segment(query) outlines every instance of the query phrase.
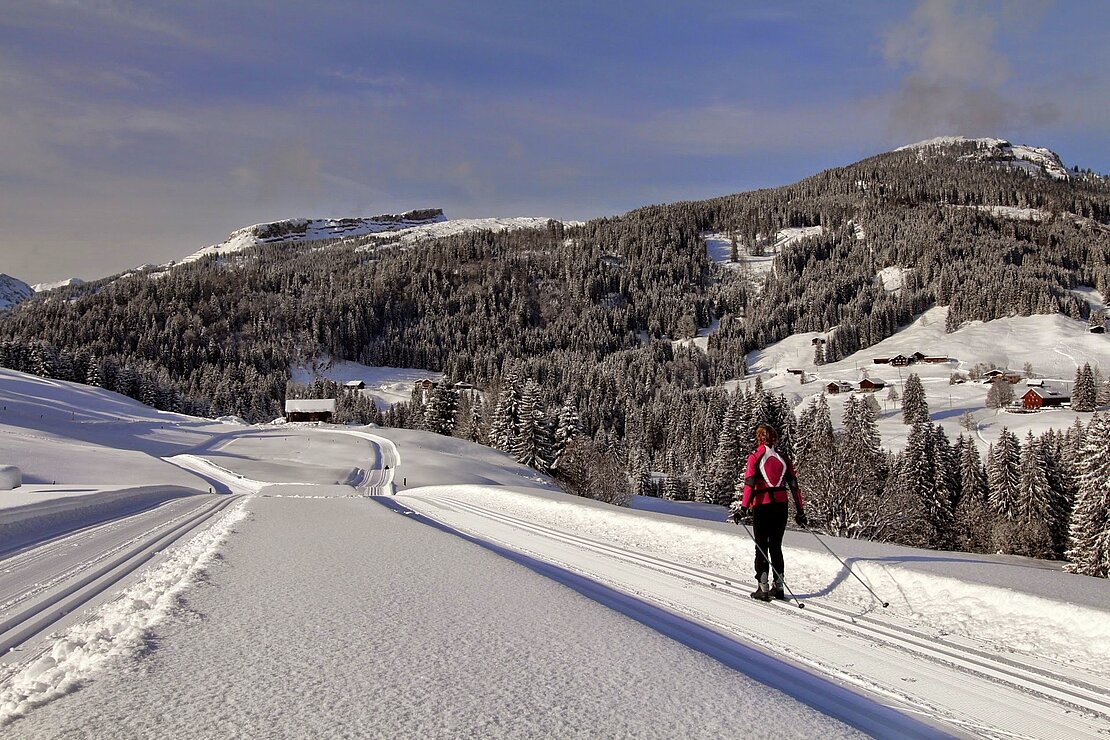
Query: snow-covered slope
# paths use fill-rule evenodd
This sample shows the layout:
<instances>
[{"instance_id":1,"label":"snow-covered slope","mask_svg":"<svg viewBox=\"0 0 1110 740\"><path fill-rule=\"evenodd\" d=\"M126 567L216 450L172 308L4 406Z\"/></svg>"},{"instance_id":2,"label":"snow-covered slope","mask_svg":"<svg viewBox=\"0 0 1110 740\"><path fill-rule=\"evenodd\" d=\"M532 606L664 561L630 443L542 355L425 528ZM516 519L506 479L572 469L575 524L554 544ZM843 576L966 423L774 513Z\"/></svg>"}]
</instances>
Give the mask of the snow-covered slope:
<instances>
[{"instance_id":1,"label":"snow-covered slope","mask_svg":"<svg viewBox=\"0 0 1110 740\"><path fill-rule=\"evenodd\" d=\"M900 147L894 151L915 150L923 156L933 153L942 153L953 146L971 144L976 145L976 151L970 154L963 155L961 159L1001 164L1033 174L1064 180L1070 177L1058 154L1046 148L1023 145L1016 145L1002 139L988 138L970 139L960 136L936 137L935 138Z\"/></svg>"},{"instance_id":2,"label":"snow-covered slope","mask_svg":"<svg viewBox=\"0 0 1110 740\"><path fill-rule=\"evenodd\" d=\"M9 308L31 297L35 292L29 285L18 279L0 272L0 310Z\"/></svg>"},{"instance_id":3,"label":"snow-covered slope","mask_svg":"<svg viewBox=\"0 0 1110 740\"><path fill-rule=\"evenodd\" d=\"M53 282L39 283L32 286L33 290L37 293L51 290L63 287L84 285L85 281L78 278L69 278L69 279Z\"/></svg>"},{"instance_id":4,"label":"snow-covered slope","mask_svg":"<svg viewBox=\"0 0 1110 740\"><path fill-rule=\"evenodd\" d=\"M441 209L425 209L396 215L388 214L364 218L320 219L293 219L253 225L233 232L224 242L204 248L181 260L181 264L192 262L207 256L232 254L260 244L291 244L341 238L345 239L377 235L397 234L396 243L409 243L476 230L500 231L508 229L541 228L551 219L534 217L463 219L447 219Z\"/></svg>"},{"instance_id":5,"label":"snow-covered slope","mask_svg":"<svg viewBox=\"0 0 1110 740\"><path fill-rule=\"evenodd\" d=\"M181 260L182 263L192 262L210 255L221 255L234 253L259 244L305 242L402 230L447 221L441 209L427 209L397 214L386 214L365 218L315 219L291 219L249 226L232 232L224 242L204 248Z\"/></svg>"}]
</instances>

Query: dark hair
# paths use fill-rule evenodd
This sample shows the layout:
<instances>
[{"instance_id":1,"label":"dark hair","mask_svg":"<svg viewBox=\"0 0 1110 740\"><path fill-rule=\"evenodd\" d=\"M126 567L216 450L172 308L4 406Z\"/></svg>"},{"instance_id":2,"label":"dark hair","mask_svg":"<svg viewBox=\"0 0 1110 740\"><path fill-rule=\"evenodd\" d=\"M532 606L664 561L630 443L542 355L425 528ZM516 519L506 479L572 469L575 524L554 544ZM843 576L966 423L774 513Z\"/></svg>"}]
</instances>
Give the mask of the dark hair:
<instances>
[{"instance_id":1,"label":"dark hair","mask_svg":"<svg viewBox=\"0 0 1110 740\"><path fill-rule=\"evenodd\" d=\"M756 433L757 443L773 447L779 440L778 434L774 427L764 424L757 426Z\"/></svg>"}]
</instances>

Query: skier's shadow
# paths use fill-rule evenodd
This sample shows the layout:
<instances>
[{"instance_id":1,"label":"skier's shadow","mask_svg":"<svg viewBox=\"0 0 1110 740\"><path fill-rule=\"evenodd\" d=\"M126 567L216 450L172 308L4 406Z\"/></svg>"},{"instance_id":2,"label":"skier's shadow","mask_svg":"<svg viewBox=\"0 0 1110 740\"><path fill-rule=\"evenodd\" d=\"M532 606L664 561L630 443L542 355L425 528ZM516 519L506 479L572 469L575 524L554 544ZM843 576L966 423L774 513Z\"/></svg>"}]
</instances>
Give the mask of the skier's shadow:
<instances>
[{"instance_id":1,"label":"skier's shadow","mask_svg":"<svg viewBox=\"0 0 1110 740\"><path fill-rule=\"evenodd\" d=\"M827 585L814 592L797 594L798 599L822 597L830 594L854 573L850 568L854 563L863 562L890 563L931 562L942 563L983 564L995 566L1018 566L1018 563L1007 563L991 560L972 558L961 558L939 555L935 556L921 555L906 555L900 556L866 557L849 557L844 560L844 566ZM894 586L905 599L906 595L902 588L892 579L888 579L894 582ZM870 583L864 578L864 582L868 584L871 588L875 588L874 584Z\"/></svg>"}]
</instances>

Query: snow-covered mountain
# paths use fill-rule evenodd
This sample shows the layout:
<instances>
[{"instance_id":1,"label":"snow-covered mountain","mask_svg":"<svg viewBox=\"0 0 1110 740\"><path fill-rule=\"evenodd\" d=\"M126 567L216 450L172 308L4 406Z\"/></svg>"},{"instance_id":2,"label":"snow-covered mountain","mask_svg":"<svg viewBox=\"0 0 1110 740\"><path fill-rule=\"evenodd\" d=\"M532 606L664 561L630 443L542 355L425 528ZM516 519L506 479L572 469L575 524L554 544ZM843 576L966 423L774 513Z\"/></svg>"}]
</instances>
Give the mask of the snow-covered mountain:
<instances>
[{"instance_id":1,"label":"snow-covered mountain","mask_svg":"<svg viewBox=\"0 0 1110 740\"><path fill-rule=\"evenodd\" d=\"M424 239L441 237L474 230L502 231L506 229L539 228L551 219L535 217L465 219L448 219L441 209L421 209L398 214L385 214L376 216L333 219L315 219L297 218L253 225L232 232L224 242L206 247L182 259L181 263L192 262L207 256L232 254L260 244L293 244L341 238L345 239L382 234L397 233L399 242L410 243Z\"/></svg>"},{"instance_id":2,"label":"snow-covered mountain","mask_svg":"<svg viewBox=\"0 0 1110 740\"><path fill-rule=\"evenodd\" d=\"M9 308L31 297L35 291L26 283L18 279L0 272L0 310Z\"/></svg>"},{"instance_id":3,"label":"snow-covered mountain","mask_svg":"<svg viewBox=\"0 0 1110 740\"><path fill-rule=\"evenodd\" d=\"M997 164L1025 171L1032 174L1065 181L1070 177L1067 170L1058 154L1047 148L1013 144L1007 140L992 138L983 138L971 139L960 136L949 136L935 138L900 147L894 151L917 150L923 157L932 154L942 154L954 148L964 149L969 145L974 145L974 151L959 155L962 160L978 161Z\"/></svg>"},{"instance_id":4,"label":"snow-covered mountain","mask_svg":"<svg viewBox=\"0 0 1110 740\"><path fill-rule=\"evenodd\" d=\"M64 287L84 285L85 281L79 278L70 278L65 280L50 282L38 283L30 287L37 293L44 292Z\"/></svg>"}]
</instances>

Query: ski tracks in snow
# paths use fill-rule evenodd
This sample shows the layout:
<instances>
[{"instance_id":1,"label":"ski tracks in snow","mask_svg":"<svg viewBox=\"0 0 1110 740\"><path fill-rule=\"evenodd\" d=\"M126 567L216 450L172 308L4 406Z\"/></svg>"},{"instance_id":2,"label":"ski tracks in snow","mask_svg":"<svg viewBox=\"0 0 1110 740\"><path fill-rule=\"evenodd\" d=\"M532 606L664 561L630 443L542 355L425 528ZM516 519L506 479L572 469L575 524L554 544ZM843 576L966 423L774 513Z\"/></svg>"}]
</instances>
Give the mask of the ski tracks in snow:
<instances>
[{"instance_id":1,"label":"ski tracks in snow","mask_svg":"<svg viewBox=\"0 0 1110 740\"><path fill-rule=\"evenodd\" d=\"M979 735L1088 736L1110 729L1110 678L1017 654L1005 654L966 638L934 634L893 615L872 615L825 600L808 599L805 611L779 604L757 604L746 597L750 587L725 574L490 509L460 494L413 492L396 500L466 536L527 558L534 558L612 588L631 598L652 603L772 653L815 674L829 676L866 694L860 701L874 701L940 725L947 733ZM810 706L826 711L828 702L820 698ZM727 657L706 649L706 653L731 666ZM879 735L905 734L892 725ZM824 690L816 679L812 688L819 696ZM791 693L791 684L781 685L770 684ZM663 625L654 627L680 639ZM877 728L853 725L873 733Z\"/></svg>"},{"instance_id":2,"label":"ski tracks in snow","mask_svg":"<svg viewBox=\"0 0 1110 740\"><path fill-rule=\"evenodd\" d=\"M142 544L126 555L133 559L117 563L115 569L96 573L90 584L98 584L96 593L102 593L129 575L164 547L222 513L216 521L183 544L170 550L161 561L108 601L64 629L39 643L25 643L5 656L6 663L0 666L0 729L33 709L73 691L84 681L114 660L139 654L145 649L150 630L173 612L183 591L196 582L215 559L219 548L246 515L241 500L229 498L164 535ZM61 618L77 606L54 599L22 619L34 634ZM36 615L43 616L46 621L43 625ZM76 587L71 593L81 595Z\"/></svg>"}]
</instances>

